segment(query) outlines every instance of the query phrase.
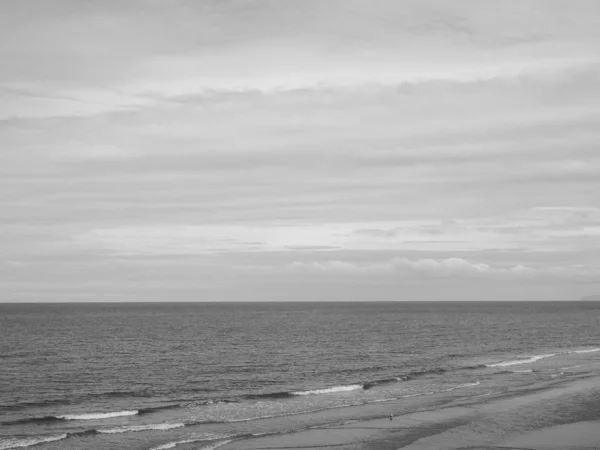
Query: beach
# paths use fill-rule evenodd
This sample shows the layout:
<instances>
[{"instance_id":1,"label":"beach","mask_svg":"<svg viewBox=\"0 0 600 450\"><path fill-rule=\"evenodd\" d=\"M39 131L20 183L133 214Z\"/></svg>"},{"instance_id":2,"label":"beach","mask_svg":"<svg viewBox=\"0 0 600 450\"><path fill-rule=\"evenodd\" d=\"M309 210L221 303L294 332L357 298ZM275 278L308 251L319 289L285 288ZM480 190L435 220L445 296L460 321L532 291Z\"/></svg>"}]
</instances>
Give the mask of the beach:
<instances>
[{"instance_id":1,"label":"beach","mask_svg":"<svg viewBox=\"0 0 600 450\"><path fill-rule=\"evenodd\" d=\"M474 397L441 400L438 406L429 406L414 412L396 413L392 421L387 417L303 431L289 434L228 443L222 446L222 450L305 449L389 450L398 449L409 450L492 449L533 450L600 449L600 376L588 374L574 373L563 378L499 393ZM405 406L400 400L385 405L390 412L402 411ZM600 362L594 359L593 363L600 367Z\"/></svg>"}]
</instances>

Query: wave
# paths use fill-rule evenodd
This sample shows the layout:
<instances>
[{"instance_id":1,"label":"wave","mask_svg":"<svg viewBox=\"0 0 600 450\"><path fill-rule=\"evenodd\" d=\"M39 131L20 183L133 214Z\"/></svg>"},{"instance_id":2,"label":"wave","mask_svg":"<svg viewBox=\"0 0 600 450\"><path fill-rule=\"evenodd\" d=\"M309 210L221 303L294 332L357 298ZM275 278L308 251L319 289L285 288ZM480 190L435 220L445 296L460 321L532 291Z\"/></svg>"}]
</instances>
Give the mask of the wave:
<instances>
[{"instance_id":1,"label":"wave","mask_svg":"<svg viewBox=\"0 0 600 450\"><path fill-rule=\"evenodd\" d=\"M31 407L43 407L53 405L62 405L70 403L65 399L55 400L51 400L28 402L22 402L18 404L12 405L4 405L0 406L0 410L16 410L25 409Z\"/></svg>"},{"instance_id":2,"label":"wave","mask_svg":"<svg viewBox=\"0 0 600 450\"><path fill-rule=\"evenodd\" d=\"M96 397L107 398L118 397L116 398L123 397L147 397L151 395L148 391L148 389L145 389L141 391L133 391L129 390L119 391L111 391L105 392L89 393L84 395L85 398L92 398Z\"/></svg>"},{"instance_id":3,"label":"wave","mask_svg":"<svg viewBox=\"0 0 600 450\"><path fill-rule=\"evenodd\" d=\"M211 441L221 439L226 439L231 438L236 436L228 435L222 435L206 434L201 436L197 436L190 438L177 441L169 442L150 449L151 450L164 450L173 448L177 446L187 444L206 441Z\"/></svg>"},{"instance_id":4,"label":"wave","mask_svg":"<svg viewBox=\"0 0 600 450\"><path fill-rule=\"evenodd\" d=\"M482 369L487 367L489 367L484 364L477 364L479 365L467 366L460 368L463 370L471 370Z\"/></svg>"},{"instance_id":5,"label":"wave","mask_svg":"<svg viewBox=\"0 0 600 450\"><path fill-rule=\"evenodd\" d=\"M414 371L409 373L402 378L405 380L411 380L415 378L418 378L429 375L440 375L445 373L449 371L449 369L443 368L434 368L430 369L417 371Z\"/></svg>"},{"instance_id":6,"label":"wave","mask_svg":"<svg viewBox=\"0 0 600 450\"><path fill-rule=\"evenodd\" d=\"M157 430L163 431L172 429L179 428L186 426L186 424L182 423L162 423L160 424L156 424L136 425L116 427L114 428L102 429L96 430L100 433L108 434L112 434L130 432L148 431Z\"/></svg>"},{"instance_id":7,"label":"wave","mask_svg":"<svg viewBox=\"0 0 600 450\"><path fill-rule=\"evenodd\" d=\"M62 440L67 438L69 436L66 434L61 434L61 435L41 437L37 438L28 438L22 439L16 438L12 438L4 440L0 440L0 450L4 450L20 448L25 448L41 444Z\"/></svg>"},{"instance_id":8,"label":"wave","mask_svg":"<svg viewBox=\"0 0 600 450\"><path fill-rule=\"evenodd\" d=\"M22 357L26 356L30 354L30 352L22 351L16 351L18 352L6 353L0 354L0 359L5 359Z\"/></svg>"},{"instance_id":9,"label":"wave","mask_svg":"<svg viewBox=\"0 0 600 450\"><path fill-rule=\"evenodd\" d=\"M551 357L556 355L556 353L551 354L536 355L515 360L503 361L498 363L490 364L486 364L486 367L494 368L495 367L504 367L508 366L524 364L528 363L532 363L541 359Z\"/></svg>"},{"instance_id":10,"label":"wave","mask_svg":"<svg viewBox=\"0 0 600 450\"><path fill-rule=\"evenodd\" d=\"M75 432L71 432L67 433L68 438L69 437L81 437L97 435L99 431L95 429L89 429L87 430Z\"/></svg>"},{"instance_id":11,"label":"wave","mask_svg":"<svg viewBox=\"0 0 600 450\"><path fill-rule=\"evenodd\" d=\"M367 390L381 385L395 383L408 380L409 379L408 375L403 377L396 377L387 379L375 380L363 383L363 389Z\"/></svg>"},{"instance_id":12,"label":"wave","mask_svg":"<svg viewBox=\"0 0 600 450\"><path fill-rule=\"evenodd\" d=\"M140 412L137 410L127 410L125 411L112 412L102 413L93 413L73 415L67 415L55 416L60 420L99 420L108 418L137 415Z\"/></svg>"},{"instance_id":13,"label":"wave","mask_svg":"<svg viewBox=\"0 0 600 450\"><path fill-rule=\"evenodd\" d=\"M215 405L223 403L239 403L239 400L227 399L207 399L203 400L185 401L176 406L183 407L187 407L204 406ZM280 395L277 393L275 394L253 394L244 396L241 398L250 399L255 399L266 398L270 397L275 398L276 395ZM176 407L175 405L172 407Z\"/></svg>"},{"instance_id":14,"label":"wave","mask_svg":"<svg viewBox=\"0 0 600 450\"><path fill-rule=\"evenodd\" d=\"M340 392L351 391L361 389L367 389L380 382L376 381L371 383L348 385L302 391L280 392L257 394L243 396L246 399L258 400L265 399L282 399L291 398L295 396L301 396L325 394Z\"/></svg>"},{"instance_id":15,"label":"wave","mask_svg":"<svg viewBox=\"0 0 600 450\"><path fill-rule=\"evenodd\" d=\"M565 370L577 368L582 367L589 366L587 365L575 365L573 366L569 366L560 368L560 370Z\"/></svg>"},{"instance_id":16,"label":"wave","mask_svg":"<svg viewBox=\"0 0 600 450\"><path fill-rule=\"evenodd\" d=\"M158 406L154 407L142 408L138 409L138 415L141 415L150 414L158 411L172 409L181 408L182 405L178 404L172 404L170 405Z\"/></svg>"},{"instance_id":17,"label":"wave","mask_svg":"<svg viewBox=\"0 0 600 450\"><path fill-rule=\"evenodd\" d=\"M363 384L352 384L354 385L338 386L328 388L304 391L291 392L291 395L299 396L312 395L326 394L339 392L350 391L361 389L363 389Z\"/></svg>"},{"instance_id":18,"label":"wave","mask_svg":"<svg viewBox=\"0 0 600 450\"><path fill-rule=\"evenodd\" d=\"M12 421L2 422L3 425L36 424L57 422L69 420L99 420L107 418L136 415L140 412L137 410L133 410L129 411L124 411L104 413L94 413L73 415L46 416L25 418Z\"/></svg>"},{"instance_id":19,"label":"wave","mask_svg":"<svg viewBox=\"0 0 600 450\"><path fill-rule=\"evenodd\" d=\"M293 396L293 393L289 392L273 392L275 393L253 394L244 396L244 398L249 399L275 399L288 398Z\"/></svg>"},{"instance_id":20,"label":"wave","mask_svg":"<svg viewBox=\"0 0 600 450\"><path fill-rule=\"evenodd\" d=\"M588 349L578 350L572 351L572 353L583 354L581 353L599 352L600 350L600 348L591 348L593 349Z\"/></svg>"},{"instance_id":21,"label":"wave","mask_svg":"<svg viewBox=\"0 0 600 450\"><path fill-rule=\"evenodd\" d=\"M194 439L188 439L177 441L166 443L153 448L150 450L161 450L170 449L175 447L179 445L187 444L204 441L208 439L200 438L196 439L192 438Z\"/></svg>"},{"instance_id":22,"label":"wave","mask_svg":"<svg viewBox=\"0 0 600 450\"><path fill-rule=\"evenodd\" d=\"M219 447L224 445L230 442L232 442L232 439L228 440L222 441L215 443L211 444L205 447L200 448L199 450L214 450Z\"/></svg>"},{"instance_id":23,"label":"wave","mask_svg":"<svg viewBox=\"0 0 600 450\"><path fill-rule=\"evenodd\" d=\"M1 422L4 425L11 425L30 424L28 423L35 424L48 423L60 421L64 421L65 419L53 416L44 416L42 417L35 417L20 419L12 421Z\"/></svg>"},{"instance_id":24,"label":"wave","mask_svg":"<svg viewBox=\"0 0 600 450\"><path fill-rule=\"evenodd\" d=\"M480 385L480 381L478 381L471 383L467 383L463 384L450 388L440 391L442 392L449 392L454 390L459 389L470 387L472 387Z\"/></svg>"}]
</instances>

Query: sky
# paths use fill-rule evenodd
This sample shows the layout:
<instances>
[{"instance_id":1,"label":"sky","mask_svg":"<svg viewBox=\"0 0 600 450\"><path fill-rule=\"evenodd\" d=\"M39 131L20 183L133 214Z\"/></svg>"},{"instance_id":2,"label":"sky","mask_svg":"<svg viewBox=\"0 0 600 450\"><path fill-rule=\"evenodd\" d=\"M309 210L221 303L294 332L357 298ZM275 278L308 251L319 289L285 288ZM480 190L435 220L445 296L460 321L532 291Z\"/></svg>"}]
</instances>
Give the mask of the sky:
<instances>
[{"instance_id":1,"label":"sky","mask_svg":"<svg viewBox=\"0 0 600 450\"><path fill-rule=\"evenodd\" d=\"M596 0L152 0L18 0L0 0L0 302L111 301L574 300L600 292L600 3Z\"/></svg>"}]
</instances>

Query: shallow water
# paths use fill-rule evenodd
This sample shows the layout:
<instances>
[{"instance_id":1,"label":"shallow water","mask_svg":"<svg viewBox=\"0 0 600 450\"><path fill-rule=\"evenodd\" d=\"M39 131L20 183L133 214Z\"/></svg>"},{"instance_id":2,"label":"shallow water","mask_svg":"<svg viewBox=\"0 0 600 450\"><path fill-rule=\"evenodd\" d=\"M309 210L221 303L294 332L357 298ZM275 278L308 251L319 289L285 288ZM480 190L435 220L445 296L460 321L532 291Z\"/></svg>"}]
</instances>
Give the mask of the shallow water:
<instances>
[{"instance_id":1,"label":"shallow water","mask_svg":"<svg viewBox=\"0 0 600 450\"><path fill-rule=\"evenodd\" d=\"M108 304L0 305L0 385L9 387L0 391L0 449L21 448L37 444L36 448L96 448L100 449L207 448L231 439L247 438L264 433L281 433L342 420L356 420L367 414L381 414L387 401L400 398L416 408L442 395L478 395L563 376L571 370L586 370L580 359L585 357L587 364L599 355L600 304L589 302L539 303L396 303ZM368 405L358 409L345 408L352 405Z\"/></svg>"}]
</instances>

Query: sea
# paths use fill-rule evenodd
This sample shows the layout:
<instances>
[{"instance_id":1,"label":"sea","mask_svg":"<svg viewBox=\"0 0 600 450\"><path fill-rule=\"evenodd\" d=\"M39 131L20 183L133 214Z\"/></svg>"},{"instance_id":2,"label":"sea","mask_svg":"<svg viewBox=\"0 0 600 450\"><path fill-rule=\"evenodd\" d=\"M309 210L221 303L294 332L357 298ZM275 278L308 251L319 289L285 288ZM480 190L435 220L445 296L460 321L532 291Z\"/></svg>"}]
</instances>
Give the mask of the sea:
<instances>
[{"instance_id":1,"label":"sea","mask_svg":"<svg viewBox=\"0 0 600 450\"><path fill-rule=\"evenodd\" d=\"M387 415L390 401L414 409L430 403L437 398L479 396L568 375L569 370L586 370L578 360L581 355L600 357L600 302L478 302L182 303L24 304L0 304L0 450L32 447L36 449L213 449L231 442L325 426Z\"/></svg>"}]
</instances>

